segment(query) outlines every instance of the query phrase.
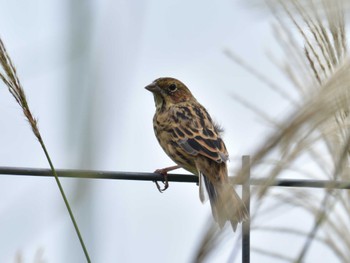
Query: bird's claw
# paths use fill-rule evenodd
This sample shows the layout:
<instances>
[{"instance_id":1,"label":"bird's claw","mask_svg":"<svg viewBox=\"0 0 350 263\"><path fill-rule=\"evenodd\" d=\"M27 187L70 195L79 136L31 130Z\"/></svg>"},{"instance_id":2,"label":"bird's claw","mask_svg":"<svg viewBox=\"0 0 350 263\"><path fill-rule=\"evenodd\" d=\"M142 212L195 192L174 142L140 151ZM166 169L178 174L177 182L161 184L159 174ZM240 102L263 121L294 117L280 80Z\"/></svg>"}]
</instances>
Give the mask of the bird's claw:
<instances>
[{"instance_id":1,"label":"bird's claw","mask_svg":"<svg viewBox=\"0 0 350 263\"><path fill-rule=\"evenodd\" d=\"M162 182L164 186L162 189L161 187L158 182L159 181L154 181L156 185L159 192L162 193L167 189L168 189L169 185L167 171L164 169L157 169L154 173L160 174L164 177L163 178Z\"/></svg>"}]
</instances>

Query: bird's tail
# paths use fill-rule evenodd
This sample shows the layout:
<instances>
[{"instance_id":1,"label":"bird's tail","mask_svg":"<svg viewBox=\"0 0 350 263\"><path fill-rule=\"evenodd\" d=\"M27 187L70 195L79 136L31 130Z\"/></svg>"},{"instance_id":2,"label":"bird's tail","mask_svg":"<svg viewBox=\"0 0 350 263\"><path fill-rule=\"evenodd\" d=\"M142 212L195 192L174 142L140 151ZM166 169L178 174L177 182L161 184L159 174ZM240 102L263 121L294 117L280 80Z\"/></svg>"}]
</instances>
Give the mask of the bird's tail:
<instances>
[{"instance_id":1,"label":"bird's tail","mask_svg":"<svg viewBox=\"0 0 350 263\"><path fill-rule=\"evenodd\" d=\"M234 232L237 228L237 224L242 222L248 219L248 212L243 202L236 192L231 184L226 180L223 182L219 182L214 185L204 174L203 177L206 189L207 190L210 202L213 216L215 220L221 228L225 225L226 221L230 221L230 222Z\"/></svg>"}]
</instances>

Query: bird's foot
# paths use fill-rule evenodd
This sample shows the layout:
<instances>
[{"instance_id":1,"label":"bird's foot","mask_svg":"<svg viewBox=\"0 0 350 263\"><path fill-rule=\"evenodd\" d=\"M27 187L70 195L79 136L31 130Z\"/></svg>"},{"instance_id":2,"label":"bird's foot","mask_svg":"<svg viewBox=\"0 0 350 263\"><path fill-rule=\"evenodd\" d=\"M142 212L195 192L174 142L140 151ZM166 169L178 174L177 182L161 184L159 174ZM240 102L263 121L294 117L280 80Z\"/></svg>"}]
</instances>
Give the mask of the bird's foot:
<instances>
[{"instance_id":1,"label":"bird's foot","mask_svg":"<svg viewBox=\"0 0 350 263\"><path fill-rule=\"evenodd\" d=\"M164 186L162 189L158 181L154 181L156 185L159 192L162 193L169 187L168 176L167 171L164 169L157 169L154 173L160 174L164 177L163 178L162 182Z\"/></svg>"},{"instance_id":2,"label":"bird's foot","mask_svg":"<svg viewBox=\"0 0 350 263\"><path fill-rule=\"evenodd\" d=\"M164 186L162 189L161 187L158 182L159 181L154 181L156 185L159 192L162 193L166 190L168 189L169 185L168 178L168 174L166 174L170 171L180 168L180 166L172 166L170 167L169 167L161 169L157 169L154 173L160 174L164 177L163 178L162 182Z\"/></svg>"}]
</instances>

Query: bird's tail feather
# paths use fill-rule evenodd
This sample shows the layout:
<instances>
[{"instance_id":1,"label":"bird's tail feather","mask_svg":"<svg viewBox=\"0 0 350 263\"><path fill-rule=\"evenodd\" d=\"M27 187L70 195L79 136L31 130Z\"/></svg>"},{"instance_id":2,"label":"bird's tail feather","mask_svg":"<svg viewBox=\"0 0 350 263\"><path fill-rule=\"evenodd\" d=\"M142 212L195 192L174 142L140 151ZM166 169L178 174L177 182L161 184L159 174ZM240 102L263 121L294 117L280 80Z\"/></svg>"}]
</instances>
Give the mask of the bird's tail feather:
<instances>
[{"instance_id":1,"label":"bird's tail feather","mask_svg":"<svg viewBox=\"0 0 350 263\"><path fill-rule=\"evenodd\" d=\"M226 221L230 221L232 227L235 232L237 224L242 222L248 219L248 212L243 202L228 181L215 184L215 186L204 174L203 178L209 198L211 206L213 216L215 220L221 228L225 225Z\"/></svg>"}]
</instances>

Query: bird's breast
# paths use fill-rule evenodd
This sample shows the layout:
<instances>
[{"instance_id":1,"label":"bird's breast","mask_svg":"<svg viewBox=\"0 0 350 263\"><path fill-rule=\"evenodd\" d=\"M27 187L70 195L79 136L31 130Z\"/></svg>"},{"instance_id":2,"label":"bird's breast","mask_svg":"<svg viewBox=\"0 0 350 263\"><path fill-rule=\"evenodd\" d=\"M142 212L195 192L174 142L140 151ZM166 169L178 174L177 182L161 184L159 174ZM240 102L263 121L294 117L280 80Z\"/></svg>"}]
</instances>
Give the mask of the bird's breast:
<instances>
[{"instance_id":1,"label":"bird's breast","mask_svg":"<svg viewBox=\"0 0 350 263\"><path fill-rule=\"evenodd\" d=\"M175 131L177 123L177 119L174 115L167 113L169 114L155 114L153 122L154 122L154 131L157 139L160 145L168 156L176 163L181 166L185 169L193 173L196 173L196 170L194 162L194 156L190 155L182 149L178 143L178 139Z\"/></svg>"}]
</instances>

